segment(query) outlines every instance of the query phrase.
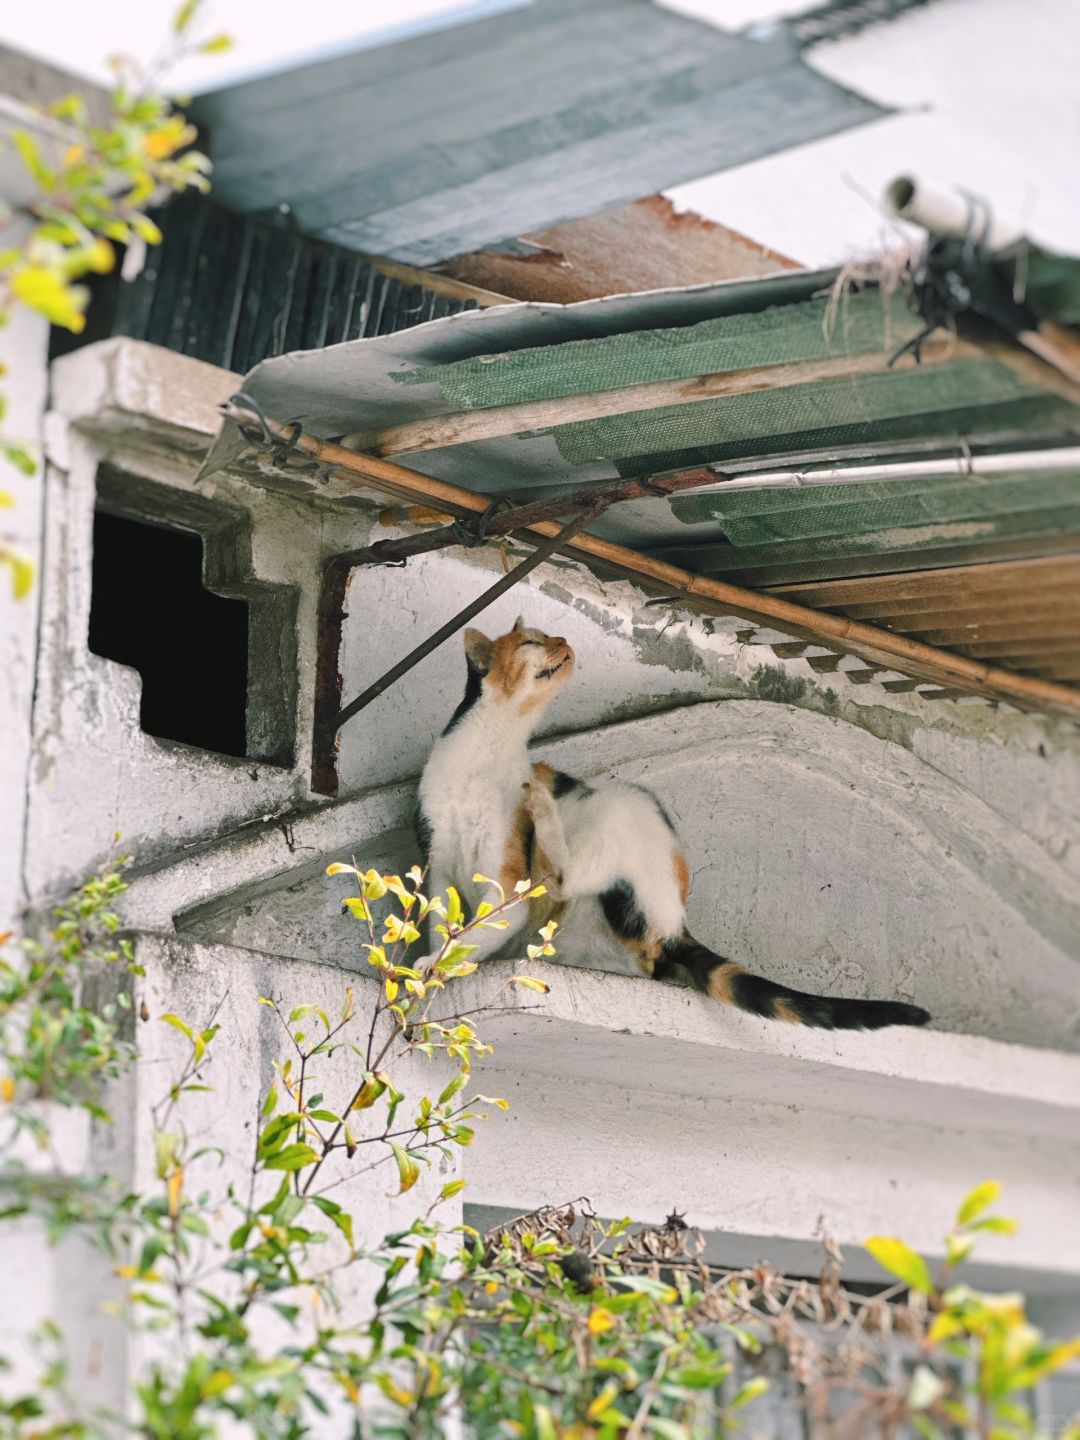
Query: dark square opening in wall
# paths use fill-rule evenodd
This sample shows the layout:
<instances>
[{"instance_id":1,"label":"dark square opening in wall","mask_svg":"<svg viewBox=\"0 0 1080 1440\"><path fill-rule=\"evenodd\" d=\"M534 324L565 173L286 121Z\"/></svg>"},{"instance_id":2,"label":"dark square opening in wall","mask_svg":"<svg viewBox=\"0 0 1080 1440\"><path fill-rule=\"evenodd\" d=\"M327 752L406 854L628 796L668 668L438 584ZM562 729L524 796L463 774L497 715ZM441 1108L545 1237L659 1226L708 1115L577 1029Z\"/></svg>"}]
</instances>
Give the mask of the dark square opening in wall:
<instances>
[{"instance_id":1,"label":"dark square opening in wall","mask_svg":"<svg viewBox=\"0 0 1080 1440\"><path fill-rule=\"evenodd\" d=\"M196 532L150 524L98 510L95 515L89 647L94 654L138 670L142 682L141 729L148 734L231 756L246 756L249 610L247 602L215 595L204 587L204 539Z\"/></svg>"}]
</instances>

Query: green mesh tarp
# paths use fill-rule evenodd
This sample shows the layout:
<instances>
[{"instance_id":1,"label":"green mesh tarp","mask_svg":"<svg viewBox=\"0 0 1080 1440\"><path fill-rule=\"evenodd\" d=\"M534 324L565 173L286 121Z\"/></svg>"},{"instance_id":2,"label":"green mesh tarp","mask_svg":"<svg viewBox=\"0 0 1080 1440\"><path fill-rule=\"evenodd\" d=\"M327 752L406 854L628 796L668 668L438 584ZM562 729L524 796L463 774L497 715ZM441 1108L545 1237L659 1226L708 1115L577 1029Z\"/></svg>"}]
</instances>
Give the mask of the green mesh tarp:
<instances>
[{"instance_id":1,"label":"green mesh tarp","mask_svg":"<svg viewBox=\"0 0 1080 1440\"><path fill-rule=\"evenodd\" d=\"M994 362L966 361L829 380L575 423L552 431L562 457L573 464L596 459L663 454L722 441L742 443L743 453L766 453L777 447L775 437L812 429L822 433L822 445L831 443L828 431L831 424L868 424L903 415L925 415L1003 403L1040 393L1038 388Z\"/></svg>"},{"instance_id":2,"label":"green mesh tarp","mask_svg":"<svg viewBox=\"0 0 1080 1440\"><path fill-rule=\"evenodd\" d=\"M905 557L931 557L937 551L959 552L949 563L969 563L989 556L985 547L1071 534L1080 537L1080 503L1063 506L962 520L903 523L876 530L754 545L736 546L715 538L697 545L670 545L643 551L664 561L704 575L749 575L757 569L768 573L759 583L768 584L797 580L814 573L822 574L820 562L837 562L873 556L890 556L886 569L906 569ZM874 567L847 569L837 565L832 574L869 573Z\"/></svg>"},{"instance_id":3,"label":"green mesh tarp","mask_svg":"<svg viewBox=\"0 0 1080 1440\"><path fill-rule=\"evenodd\" d=\"M1000 408L1042 403L1046 392L990 360L945 362L919 369L908 359L892 370L604 417L519 433L532 436L550 434L562 459L572 466L597 461L611 461L623 475L739 457L743 459L781 451L945 434L972 434ZM452 410L471 410L599 392L631 385L842 355L891 353L918 329L902 298L875 291L849 296L831 310L826 298L706 321L692 326L640 331L468 359L446 365L421 367L395 378L406 384L436 384ZM1063 406L1054 400L1050 407L1056 415Z\"/></svg>"},{"instance_id":4,"label":"green mesh tarp","mask_svg":"<svg viewBox=\"0 0 1080 1440\"><path fill-rule=\"evenodd\" d=\"M830 317L827 299L728 316L686 327L639 331L468 359L444 365L421 367L394 377L404 384L437 384L451 410L472 410L609 390L640 383L679 379L780 363L824 359L840 355L891 352L918 331L918 325L899 296L886 297L877 291L845 299Z\"/></svg>"},{"instance_id":5,"label":"green mesh tarp","mask_svg":"<svg viewBox=\"0 0 1080 1440\"><path fill-rule=\"evenodd\" d=\"M892 446L917 441L933 442L937 448L956 450L958 442L974 437L1007 435L1013 438L1026 433L1045 435L1071 433L1078 424L1078 410L1064 399L1042 393L1024 393L1013 400L935 411L918 409L899 415L871 418L849 423L829 416L824 424L780 435L762 434L745 438L708 438L698 445L679 450L619 457L615 462L619 475L630 476L689 468L710 463L739 469L739 462L771 456L814 456L813 463L828 463L838 450L848 446L862 446L869 454L888 455Z\"/></svg>"},{"instance_id":6,"label":"green mesh tarp","mask_svg":"<svg viewBox=\"0 0 1080 1440\"><path fill-rule=\"evenodd\" d=\"M577 465L608 464L623 475L658 473L710 463L720 466L787 455L813 456L820 463L847 446L884 456L892 446L921 441L953 453L962 442L1004 436L1071 434L1077 428L1078 408L988 357L946 360L920 367L907 357L894 368L522 431L521 436L549 438L570 474ZM702 573L791 578L806 570L858 573L860 555L881 569L881 557L956 556L1080 530L1080 477L1019 472L989 480L952 477L812 488L681 495L671 500L671 514L688 527L686 544L668 542L649 552ZM397 378L406 383L437 385L449 410L473 410L597 393L625 386L846 355L889 355L918 330L903 298L869 290L831 308L826 298L742 313L683 327L633 331L610 337L542 346L419 368ZM1020 258L1014 275L1040 313L1080 314L1080 265L1032 250Z\"/></svg>"},{"instance_id":7,"label":"green mesh tarp","mask_svg":"<svg viewBox=\"0 0 1080 1440\"><path fill-rule=\"evenodd\" d=\"M1028 476L1016 475L990 481L971 476L960 480L925 480L874 485L816 487L811 491L737 492L728 497L701 497L719 500L713 511L720 529L734 546L749 546L787 540L869 535L931 524L948 524L959 521L999 520L1007 526L1010 517L1047 509L1075 506L1080 522L1080 488L1074 476L1041 474Z\"/></svg>"}]
</instances>

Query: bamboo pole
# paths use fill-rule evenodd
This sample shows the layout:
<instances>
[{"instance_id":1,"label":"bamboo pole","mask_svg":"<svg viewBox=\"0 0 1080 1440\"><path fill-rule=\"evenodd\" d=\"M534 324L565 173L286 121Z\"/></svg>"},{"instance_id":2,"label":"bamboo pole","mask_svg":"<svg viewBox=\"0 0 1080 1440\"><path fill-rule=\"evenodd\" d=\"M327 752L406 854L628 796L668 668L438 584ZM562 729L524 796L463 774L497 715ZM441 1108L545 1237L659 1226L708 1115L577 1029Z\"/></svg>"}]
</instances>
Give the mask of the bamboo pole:
<instances>
[{"instance_id":1,"label":"bamboo pole","mask_svg":"<svg viewBox=\"0 0 1080 1440\"><path fill-rule=\"evenodd\" d=\"M665 594L776 627L795 637L839 645L873 663L1023 706L1047 710L1080 723L1080 690L1002 669L950 653L869 624L814 610L779 597L696 575L595 536L580 533L567 542L565 550L660 589ZM267 417L263 424L276 441L341 472L362 488L379 488L415 503L430 504L454 514L476 514L488 509L487 498L379 457L360 455L337 444L302 434L294 438L291 426ZM258 444L258 425L243 407L227 401L221 411ZM561 528L549 520L529 525L526 533L549 538Z\"/></svg>"},{"instance_id":2,"label":"bamboo pole","mask_svg":"<svg viewBox=\"0 0 1080 1440\"><path fill-rule=\"evenodd\" d=\"M889 353L877 352L868 354L840 355L819 360L790 362L694 376L687 379L648 382L595 392L461 412L413 421L371 432L357 432L343 438L347 448L384 457L440 449L583 421L808 384L815 381L881 373L890 370ZM922 366L975 357L979 352L975 346L950 336L928 340L921 350Z\"/></svg>"}]
</instances>

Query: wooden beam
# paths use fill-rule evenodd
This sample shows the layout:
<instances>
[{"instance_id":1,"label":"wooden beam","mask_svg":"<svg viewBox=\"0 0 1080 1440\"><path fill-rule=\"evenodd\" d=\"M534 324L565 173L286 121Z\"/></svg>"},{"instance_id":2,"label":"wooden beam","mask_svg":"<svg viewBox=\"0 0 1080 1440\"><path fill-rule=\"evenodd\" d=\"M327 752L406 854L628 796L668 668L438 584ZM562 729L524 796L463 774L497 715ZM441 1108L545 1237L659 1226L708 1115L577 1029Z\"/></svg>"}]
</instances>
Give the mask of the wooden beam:
<instances>
[{"instance_id":1,"label":"wooden beam","mask_svg":"<svg viewBox=\"0 0 1080 1440\"><path fill-rule=\"evenodd\" d=\"M592 563L603 573L615 573L638 581L658 594L674 596L708 611L732 614L785 631L794 638L804 638L859 654L871 663L1032 708L1041 708L1080 723L1080 690L994 667L846 617L817 611L773 594L757 592L695 574L584 532L566 543L566 552ZM454 514L476 514L488 509L488 498L380 458L356 454L340 445L305 435L293 436L293 427L268 416L264 423L270 435L323 466L332 466L359 489L381 489L415 503L430 504ZM226 418L239 425L253 445L265 445L261 427L241 404L229 402L221 408ZM529 534L548 538L561 528L551 521L529 526Z\"/></svg>"},{"instance_id":2,"label":"wooden beam","mask_svg":"<svg viewBox=\"0 0 1080 1440\"><path fill-rule=\"evenodd\" d=\"M972 607L944 607L895 615L850 615L855 619L865 619L903 633L920 634L938 630L957 630L1005 624L1012 626L1027 626L1030 634L1036 632L1044 622L1058 622L1070 617L1080 625L1080 595L1073 590L1059 594L1035 595L1028 604L1016 603L1012 595L1003 596L1000 600L990 596ZM865 610L869 607L852 607ZM851 614L846 608L842 613Z\"/></svg>"},{"instance_id":3,"label":"wooden beam","mask_svg":"<svg viewBox=\"0 0 1080 1440\"><path fill-rule=\"evenodd\" d=\"M841 355L820 360L787 363L701 375L687 379L643 383L597 392L462 412L414 421L372 432L359 432L344 438L346 448L382 457L435 450L583 421L807 384L815 381L881 373L891 369L887 352L858 355ZM976 356L977 348L951 338L928 341L921 354L923 366Z\"/></svg>"},{"instance_id":4,"label":"wooden beam","mask_svg":"<svg viewBox=\"0 0 1080 1440\"><path fill-rule=\"evenodd\" d=\"M957 647L958 651L972 658L995 660L999 663L1018 663L1028 659L1034 664L1037 659L1043 657L1050 658L1080 650L1080 625L1074 635L1070 634L1046 637L1034 631L1026 639L1011 639L967 644Z\"/></svg>"},{"instance_id":5,"label":"wooden beam","mask_svg":"<svg viewBox=\"0 0 1080 1440\"><path fill-rule=\"evenodd\" d=\"M1060 619L1051 617L1041 621L1036 625L988 616L984 621L967 626L949 626L938 629L914 630L908 633L930 645L947 647L972 645L984 642L1017 640L1021 641L1041 637L1080 635L1080 618L1064 614Z\"/></svg>"},{"instance_id":6,"label":"wooden beam","mask_svg":"<svg viewBox=\"0 0 1080 1440\"><path fill-rule=\"evenodd\" d=\"M872 612L850 615L849 618L864 620L901 633L918 634L947 629L977 628L983 625L1003 623L1028 626L1031 633L1036 633L1043 621L1055 621L1071 615L1080 625L1080 596L1070 591L1056 598L1053 594L1032 597L1032 604L1015 604L1012 596L1003 597L1000 603L990 598L972 607L939 608L882 616ZM870 607L851 607L866 612ZM835 613L850 614L846 609Z\"/></svg>"},{"instance_id":7,"label":"wooden beam","mask_svg":"<svg viewBox=\"0 0 1080 1440\"><path fill-rule=\"evenodd\" d=\"M1080 570L1073 574L1058 576L1047 574L1027 585L1004 582L978 590L933 591L906 599L824 606L820 607L844 613L851 618L873 620L901 628L921 617L942 614L959 619L969 614L986 613L992 606L1003 614L1068 606L1080 607Z\"/></svg>"},{"instance_id":8,"label":"wooden beam","mask_svg":"<svg viewBox=\"0 0 1080 1440\"><path fill-rule=\"evenodd\" d=\"M480 309L516 303L514 298L431 271L381 257L368 257L370 263L378 272L411 286L418 286L449 299L464 301L474 300Z\"/></svg>"},{"instance_id":9,"label":"wooden beam","mask_svg":"<svg viewBox=\"0 0 1080 1440\"><path fill-rule=\"evenodd\" d=\"M825 581L803 581L770 586L767 593L785 596L809 605L831 608L878 602L920 600L927 596L975 596L988 591L997 591L1009 582L1036 588L1045 583L1080 582L1080 551L1079 553L1043 556L1035 558L992 562Z\"/></svg>"},{"instance_id":10,"label":"wooden beam","mask_svg":"<svg viewBox=\"0 0 1080 1440\"><path fill-rule=\"evenodd\" d=\"M1018 343L985 322L965 317L960 326L960 333L987 356L1006 366L1022 378L1080 406L1080 341L1068 331L1059 326L1044 321L1037 331L1023 332Z\"/></svg>"}]
</instances>

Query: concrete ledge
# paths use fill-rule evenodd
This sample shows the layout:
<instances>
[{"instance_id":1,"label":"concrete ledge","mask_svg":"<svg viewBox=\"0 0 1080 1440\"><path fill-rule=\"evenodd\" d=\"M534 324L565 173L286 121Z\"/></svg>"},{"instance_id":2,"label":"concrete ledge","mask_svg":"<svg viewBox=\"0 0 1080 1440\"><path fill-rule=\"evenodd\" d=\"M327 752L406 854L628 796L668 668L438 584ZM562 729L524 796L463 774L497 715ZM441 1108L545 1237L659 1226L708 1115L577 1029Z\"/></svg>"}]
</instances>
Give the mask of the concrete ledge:
<instances>
[{"instance_id":1,"label":"concrete ledge","mask_svg":"<svg viewBox=\"0 0 1080 1440\"><path fill-rule=\"evenodd\" d=\"M509 1098L509 1113L493 1113L465 1163L470 1205L506 1211L587 1195L600 1213L656 1223L675 1207L709 1235L710 1252L727 1263L746 1264L762 1257L812 1275L820 1262L820 1224L844 1246L848 1278L880 1281L882 1273L861 1246L869 1233L900 1234L928 1256L937 1257L961 1196L982 1179L997 1178L1006 1188L1001 1210L1022 1223L1015 1237L986 1237L966 1274L976 1283L1023 1286L1032 1295L1074 1290L1080 1270L1080 1235L1074 1222L1080 1197L1080 1057L969 1036L897 1028L871 1034L817 1032L756 1020L673 986L564 966L494 963L483 967L454 1008L496 1001L512 1006L508 1013L482 1018L481 1034L496 1046L483 1071L483 1090ZM505 985L516 968L550 983L547 997Z\"/></svg>"},{"instance_id":2,"label":"concrete ledge","mask_svg":"<svg viewBox=\"0 0 1080 1440\"><path fill-rule=\"evenodd\" d=\"M116 337L84 347L56 361L52 368L52 402L54 411L71 423L95 432L112 433L165 427L175 436L189 432L191 448L201 453L222 422L217 407L238 389L240 377L226 370L143 341Z\"/></svg>"},{"instance_id":3,"label":"concrete ledge","mask_svg":"<svg viewBox=\"0 0 1080 1440\"><path fill-rule=\"evenodd\" d=\"M502 999L514 1012L485 1020L485 1028L523 1068L564 1078L579 1077L594 1082L647 1084L653 1090L689 1097L707 1095L721 1087L725 1096L903 1121L933 1119L937 1125L1080 1140L1080 1056L1010 1044L980 1037L900 1027L872 1033L813 1030L766 1021L720 1005L683 987L560 964L498 961L485 965L470 981L469 1008ZM547 997L506 984L515 971L541 978L552 987Z\"/></svg>"},{"instance_id":4,"label":"concrete ledge","mask_svg":"<svg viewBox=\"0 0 1080 1440\"><path fill-rule=\"evenodd\" d=\"M658 1222L675 1206L707 1234L713 1256L736 1265L767 1257L800 1273L814 1273L820 1261L819 1223L844 1246L850 1279L882 1279L861 1245L869 1233L900 1234L928 1256L936 1256L960 1198L976 1183L992 1176L1006 1185L1002 1210L1022 1221L1017 1237L985 1237L971 1279L1045 1295L1070 1293L1080 1277L1080 1238L1075 1223L1080 1186L1080 1057L943 1033L898 1030L844 1036L783 1027L729 1011L689 992L641 979L527 962L490 962L444 997L432 1013L506 1007L477 1019L478 1031L496 1052L474 1068L477 1090L509 1099L509 1112L493 1109L461 1159L470 1206L513 1213L586 1194L600 1214ZM355 986L358 1012L373 998L379 980L369 971L277 958L232 946L140 934L136 951L147 967L151 1012L179 1007L197 1021L227 999L230 1026L248 1039L218 1054L211 1081L241 1128L281 1039L259 1028L267 1012L255 1002L260 993L335 1008L347 984ZM414 1099L442 1082L424 1061L403 1087ZM515 972L533 974L552 986L545 996L506 984ZM164 1027L147 1027L138 1037L151 1063ZM228 1142L244 1149L240 1130Z\"/></svg>"}]
</instances>

